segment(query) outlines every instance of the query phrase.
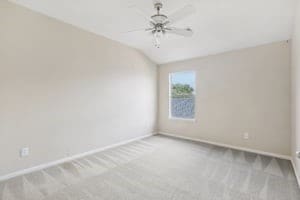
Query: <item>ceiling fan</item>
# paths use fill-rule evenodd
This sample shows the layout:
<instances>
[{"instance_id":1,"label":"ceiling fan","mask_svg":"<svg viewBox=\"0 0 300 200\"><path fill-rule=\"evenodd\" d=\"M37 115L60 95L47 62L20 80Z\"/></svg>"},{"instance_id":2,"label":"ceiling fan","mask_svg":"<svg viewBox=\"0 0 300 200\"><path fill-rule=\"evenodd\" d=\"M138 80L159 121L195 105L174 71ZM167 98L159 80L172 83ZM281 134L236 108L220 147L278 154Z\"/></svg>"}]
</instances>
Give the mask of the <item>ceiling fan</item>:
<instances>
[{"instance_id":1,"label":"ceiling fan","mask_svg":"<svg viewBox=\"0 0 300 200\"><path fill-rule=\"evenodd\" d=\"M150 27L145 29L139 30L133 30L136 31L145 31L149 33L153 36L155 45L158 48L160 48L160 42L162 37L167 34L174 34L186 37L191 37L193 34L193 30L190 28L178 28L171 26L173 23L177 22L194 13L195 13L196 9L191 5L187 5L181 9L172 14L168 16L160 12L163 7L163 3L160 1L154 0L154 7L157 13L149 17L143 13L140 9L136 8L136 10L139 14L143 15L145 19L149 22ZM130 31L128 32L132 32L134 31Z\"/></svg>"}]
</instances>

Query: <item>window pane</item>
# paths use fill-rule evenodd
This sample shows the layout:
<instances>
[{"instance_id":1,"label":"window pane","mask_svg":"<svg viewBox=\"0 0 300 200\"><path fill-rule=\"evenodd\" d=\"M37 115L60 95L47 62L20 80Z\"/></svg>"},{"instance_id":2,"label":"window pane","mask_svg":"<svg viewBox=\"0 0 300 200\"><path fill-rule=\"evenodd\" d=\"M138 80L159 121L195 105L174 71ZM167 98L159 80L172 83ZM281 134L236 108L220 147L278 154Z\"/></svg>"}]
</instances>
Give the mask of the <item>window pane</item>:
<instances>
[{"instance_id":1,"label":"window pane","mask_svg":"<svg viewBox=\"0 0 300 200\"><path fill-rule=\"evenodd\" d=\"M194 119L195 115L195 72L176 72L178 73L174 73L170 74L170 91L171 89L170 96L170 114L172 118L193 119Z\"/></svg>"}]
</instances>

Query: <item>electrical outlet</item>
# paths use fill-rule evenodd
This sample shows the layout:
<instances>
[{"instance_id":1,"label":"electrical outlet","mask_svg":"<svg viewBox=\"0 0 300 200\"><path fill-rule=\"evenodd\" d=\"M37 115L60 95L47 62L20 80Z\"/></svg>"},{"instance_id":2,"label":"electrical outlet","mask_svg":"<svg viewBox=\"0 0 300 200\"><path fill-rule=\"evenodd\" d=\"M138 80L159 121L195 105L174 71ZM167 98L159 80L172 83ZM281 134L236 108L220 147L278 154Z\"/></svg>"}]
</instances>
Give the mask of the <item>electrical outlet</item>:
<instances>
[{"instance_id":1,"label":"electrical outlet","mask_svg":"<svg viewBox=\"0 0 300 200\"><path fill-rule=\"evenodd\" d=\"M300 151L297 151L296 154L299 159L300 159Z\"/></svg>"},{"instance_id":2,"label":"electrical outlet","mask_svg":"<svg viewBox=\"0 0 300 200\"><path fill-rule=\"evenodd\" d=\"M249 138L249 133L245 132L243 137L244 137L245 140L248 140Z\"/></svg>"},{"instance_id":3,"label":"electrical outlet","mask_svg":"<svg viewBox=\"0 0 300 200\"><path fill-rule=\"evenodd\" d=\"M20 149L20 157L25 157L29 155L29 148L27 147Z\"/></svg>"}]
</instances>

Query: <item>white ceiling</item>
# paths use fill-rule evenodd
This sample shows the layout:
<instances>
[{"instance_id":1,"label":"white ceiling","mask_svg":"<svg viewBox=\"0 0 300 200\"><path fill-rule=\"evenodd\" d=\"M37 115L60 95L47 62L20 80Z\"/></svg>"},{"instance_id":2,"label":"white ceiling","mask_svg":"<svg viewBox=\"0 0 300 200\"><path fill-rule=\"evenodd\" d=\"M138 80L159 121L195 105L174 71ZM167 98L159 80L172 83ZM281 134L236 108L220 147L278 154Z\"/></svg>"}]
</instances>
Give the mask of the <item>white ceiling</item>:
<instances>
[{"instance_id":1,"label":"white ceiling","mask_svg":"<svg viewBox=\"0 0 300 200\"><path fill-rule=\"evenodd\" d=\"M163 40L160 50L154 47L152 37L148 34L143 32L123 33L135 29L146 28L147 24L144 18L137 14L131 7L135 5L143 9L150 14L154 14L153 4L153 0L10 0L16 3L68 23L139 49L155 62L159 64L201 56L209 55L227 51L249 47L272 42L290 39L293 25L294 9L297 0L163 0L164 6L163 13L169 14L173 12L187 4L192 4L198 9L196 13L176 24L176 26L186 28L187 26L192 28L195 33L193 37L189 38L185 38L178 36L172 36Z\"/></svg>"}]
</instances>

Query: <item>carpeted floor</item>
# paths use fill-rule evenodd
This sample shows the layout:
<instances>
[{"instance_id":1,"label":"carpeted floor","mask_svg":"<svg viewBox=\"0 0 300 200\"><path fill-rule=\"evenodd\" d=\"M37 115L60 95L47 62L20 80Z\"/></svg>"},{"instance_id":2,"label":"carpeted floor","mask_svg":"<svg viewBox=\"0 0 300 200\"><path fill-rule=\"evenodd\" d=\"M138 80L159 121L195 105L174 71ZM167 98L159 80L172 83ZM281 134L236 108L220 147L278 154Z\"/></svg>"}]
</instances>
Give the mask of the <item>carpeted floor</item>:
<instances>
[{"instance_id":1,"label":"carpeted floor","mask_svg":"<svg viewBox=\"0 0 300 200\"><path fill-rule=\"evenodd\" d=\"M162 136L154 136L149 138L89 156L27 175L22 176L0 183L0 200L110 200L238 200L300 200L300 193L290 161L264 156L209 145Z\"/></svg>"}]
</instances>

